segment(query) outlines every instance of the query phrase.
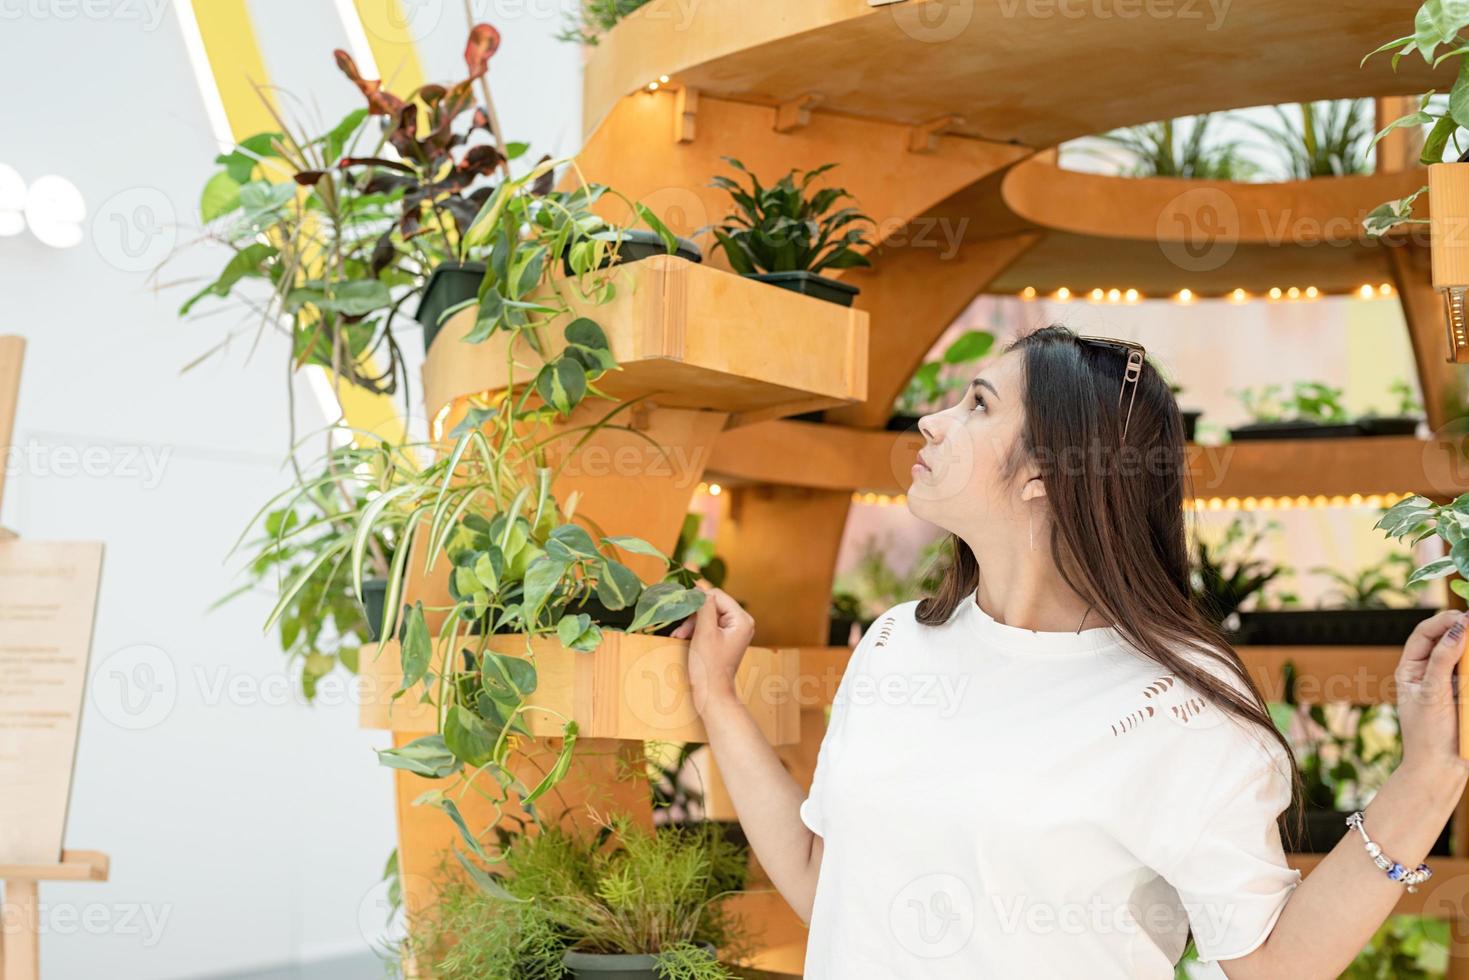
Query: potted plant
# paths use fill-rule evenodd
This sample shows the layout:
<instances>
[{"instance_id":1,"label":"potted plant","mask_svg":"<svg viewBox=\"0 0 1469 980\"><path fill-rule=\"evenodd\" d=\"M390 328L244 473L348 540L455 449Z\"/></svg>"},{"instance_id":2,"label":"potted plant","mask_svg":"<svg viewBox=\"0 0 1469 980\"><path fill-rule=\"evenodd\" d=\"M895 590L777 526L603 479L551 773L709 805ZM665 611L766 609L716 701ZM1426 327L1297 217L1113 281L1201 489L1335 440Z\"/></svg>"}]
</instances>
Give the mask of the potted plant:
<instances>
[{"instance_id":1,"label":"potted plant","mask_svg":"<svg viewBox=\"0 0 1469 980\"><path fill-rule=\"evenodd\" d=\"M1284 396L1281 385L1267 385L1257 389L1246 389L1235 393L1250 416L1252 422L1229 429L1232 440L1241 440L1350 437L1360 434L1357 426L1351 422L1341 402L1342 390L1319 382L1295 382L1289 397Z\"/></svg>"},{"instance_id":2,"label":"potted plant","mask_svg":"<svg viewBox=\"0 0 1469 980\"><path fill-rule=\"evenodd\" d=\"M1322 609L1256 609L1241 614L1241 630L1251 638L1248 642L1265 645L1355 645L1400 646L1420 621L1435 613L1433 609L1415 606L1416 594L1425 583L1411 581L1412 560L1407 554L1394 554L1352 576L1323 566L1310 571L1331 578L1336 587L1324 600Z\"/></svg>"},{"instance_id":3,"label":"potted plant","mask_svg":"<svg viewBox=\"0 0 1469 980\"><path fill-rule=\"evenodd\" d=\"M989 354L995 342L994 334L981 330L968 330L956 337L937 358L925 361L916 371L896 400L886 427L888 431L909 431L916 428L923 415L946 408L954 394L966 388L973 378L973 368Z\"/></svg>"},{"instance_id":4,"label":"potted plant","mask_svg":"<svg viewBox=\"0 0 1469 980\"><path fill-rule=\"evenodd\" d=\"M1395 708L1391 705L1355 706L1347 703L1303 704L1297 701L1294 664L1286 663L1283 701L1269 704L1273 720L1294 748L1301 773L1306 804L1300 838L1294 840L1294 853L1327 853L1349 832L1345 820L1348 814L1366 806L1402 759L1402 746ZM1449 826L1447 822L1430 853L1444 855L1450 854ZM1294 839L1288 813L1281 815L1282 832L1288 841Z\"/></svg>"},{"instance_id":5,"label":"potted plant","mask_svg":"<svg viewBox=\"0 0 1469 980\"><path fill-rule=\"evenodd\" d=\"M1374 410L1358 418L1357 425L1364 436L1413 435L1422 419L1423 408L1412 387L1404 379L1395 379L1388 390L1396 397L1397 405L1393 415L1378 415Z\"/></svg>"},{"instance_id":6,"label":"potted plant","mask_svg":"<svg viewBox=\"0 0 1469 980\"><path fill-rule=\"evenodd\" d=\"M717 949L744 956L748 943L744 923L725 906L725 900L743 888L748 856L711 824L646 831L622 816L612 816L594 833L571 834L551 825L509 838L493 854L486 848L474 862L462 858L471 878L449 877L435 907L419 920L406 941L407 953L438 980L518 980L567 976L584 980L733 980L734 974L716 959Z\"/></svg>"},{"instance_id":7,"label":"potted plant","mask_svg":"<svg viewBox=\"0 0 1469 980\"><path fill-rule=\"evenodd\" d=\"M728 191L736 207L719 226L710 226L735 273L848 307L860 290L841 281L820 275L823 270L868 267L872 264L859 249L872 247L865 227L872 227L874 222L855 207L836 207L851 196L842 188L823 188L812 192L812 183L837 165L828 164L804 173L794 169L768 188L738 160L727 156L722 159L750 179L748 189L726 175L716 177L712 186Z\"/></svg>"},{"instance_id":8,"label":"potted plant","mask_svg":"<svg viewBox=\"0 0 1469 980\"><path fill-rule=\"evenodd\" d=\"M1198 410L1180 410L1180 416L1183 427L1183 434L1185 442L1191 442L1195 441L1198 423L1203 413ZM1175 383L1170 383L1169 387L1176 400L1185 390L1182 386Z\"/></svg>"},{"instance_id":9,"label":"potted plant","mask_svg":"<svg viewBox=\"0 0 1469 980\"><path fill-rule=\"evenodd\" d=\"M1453 575L1458 577L1448 583L1450 590L1462 598L1469 599L1469 545L1465 543L1469 538L1469 492L1449 503L1440 505L1419 496L1406 498L1387 510L1374 527L1382 530L1387 535L1413 547L1429 537L1437 537L1443 541L1446 554L1416 568L1407 580L1406 585L1412 586Z\"/></svg>"},{"instance_id":10,"label":"potted plant","mask_svg":"<svg viewBox=\"0 0 1469 980\"><path fill-rule=\"evenodd\" d=\"M593 46L599 44L601 35L610 31L625 17L647 4L650 0L584 0L578 11L568 16L566 25L558 36L558 40Z\"/></svg>"},{"instance_id":11,"label":"potted plant","mask_svg":"<svg viewBox=\"0 0 1469 980\"><path fill-rule=\"evenodd\" d=\"M322 554L342 555L344 543L356 534L348 516L366 503L354 477L344 476L357 467L372 467L374 454L348 447L333 453L320 474L275 497L255 515L232 552L245 548L251 556L244 569L251 583L225 597L221 603L253 588L268 587L281 597L271 616L287 659L300 664L302 691L308 701L314 698L319 681L340 666L353 675L358 671L360 647L376 640L387 587L388 568L398 543L393 528L382 525L367 543L365 559L373 575L364 579L362 593L356 592L342 560L317 561ZM258 536L246 542L245 536L258 527Z\"/></svg>"},{"instance_id":12,"label":"potted plant","mask_svg":"<svg viewBox=\"0 0 1469 980\"><path fill-rule=\"evenodd\" d=\"M1250 514L1242 514L1230 522L1216 543L1199 538L1195 543L1191 582L1195 604L1203 615L1222 630L1237 644L1255 643L1252 631L1244 621L1243 606L1252 600L1258 600L1268 585L1289 573L1284 567L1255 556L1255 552L1267 533L1278 530L1277 522L1268 522L1262 526Z\"/></svg>"},{"instance_id":13,"label":"potted plant","mask_svg":"<svg viewBox=\"0 0 1469 980\"><path fill-rule=\"evenodd\" d=\"M851 646L853 629L864 632L871 622L864 620L860 600L850 592L838 589L832 592L829 614L828 645L835 647Z\"/></svg>"}]
</instances>

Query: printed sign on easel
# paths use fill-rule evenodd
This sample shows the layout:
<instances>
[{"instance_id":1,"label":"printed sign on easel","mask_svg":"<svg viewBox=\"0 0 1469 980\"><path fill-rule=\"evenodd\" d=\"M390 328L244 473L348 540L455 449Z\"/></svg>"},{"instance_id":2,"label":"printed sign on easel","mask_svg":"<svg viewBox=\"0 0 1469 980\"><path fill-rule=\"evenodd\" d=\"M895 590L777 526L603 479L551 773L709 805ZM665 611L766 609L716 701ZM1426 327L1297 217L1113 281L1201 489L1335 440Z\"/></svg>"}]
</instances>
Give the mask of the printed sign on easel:
<instances>
[{"instance_id":1,"label":"printed sign on easel","mask_svg":"<svg viewBox=\"0 0 1469 980\"><path fill-rule=\"evenodd\" d=\"M32 542L13 537L0 542L0 788L0 864L42 864L59 862L61 856L104 547L98 542Z\"/></svg>"}]
</instances>

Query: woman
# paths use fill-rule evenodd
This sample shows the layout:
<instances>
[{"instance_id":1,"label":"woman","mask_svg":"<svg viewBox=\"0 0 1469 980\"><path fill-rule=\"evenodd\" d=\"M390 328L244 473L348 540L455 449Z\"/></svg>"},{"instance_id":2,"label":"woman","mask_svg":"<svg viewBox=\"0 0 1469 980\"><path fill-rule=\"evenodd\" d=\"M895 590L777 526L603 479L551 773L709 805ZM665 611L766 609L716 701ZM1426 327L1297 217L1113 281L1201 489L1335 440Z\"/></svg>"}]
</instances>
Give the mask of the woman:
<instances>
[{"instance_id":1,"label":"woman","mask_svg":"<svg viewBox=\"0 0 1469 980\"><path fill-rule=\"evenodd\" d=\"M1465 619L1450 610L1425 621L1407 643L1395 675L1405 757L1363 818L1305 880L1287 866L1277 822L1299 781L1290 752L1237 656L1191 606L1184 522L1184 452L1178 410L1167 385L1138 347L1046 327L1019 340L975 379L957 405L922 419L923 444L907 498L912 514L952 533L953 563L937 595L889 609L860 641L840 682L809 795L787 773L735 693L734 674L753 633L753 620L719 590L679 631L691 639L690 676L712 749L754 851L778 890L809 926L807 980L905 980L909 978L1170 978L1191 932L1207 971L1233 979L1338 977L1392 910L1463 793L1469 769L1459 758L1452 675L1464 643ZM1377 844L1391 877L1364 847Z\"/></svg>"}]
</instances>

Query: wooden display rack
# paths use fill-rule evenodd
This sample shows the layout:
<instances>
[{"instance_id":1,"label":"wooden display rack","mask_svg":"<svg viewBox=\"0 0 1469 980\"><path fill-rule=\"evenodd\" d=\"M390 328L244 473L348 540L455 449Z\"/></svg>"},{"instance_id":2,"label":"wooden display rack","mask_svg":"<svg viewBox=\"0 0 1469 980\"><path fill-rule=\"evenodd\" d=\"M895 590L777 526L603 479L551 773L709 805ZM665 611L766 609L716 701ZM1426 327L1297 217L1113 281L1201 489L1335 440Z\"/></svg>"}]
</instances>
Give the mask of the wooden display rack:
<instances>
[{"instance_id":1,"label":"wooden display rack","mask_svg":"<svg viewBox=\"0 0 1469 980\"><path fill-rule=\"evenodd\" d=\"M39 901L39 883L45 881L107 881L110 861L102 852L62 850L54 863L26 864L0 864L0 882L3 886L3 913L0 917L0 980L40 980L39 943L42 908ZM25 347L24 339L16 336L0 336L0 458L7 455L12 440ZM70 753L65 760L47 755L30 761L34 764L53 767L53 773L64 773L67 784L62 791L68 794L75 748L74 733ZM0 527L0 541L14 541L17 537L14 532ZM0 467L0 502L3 502L5 468ZM15 836L26 840L27 828L23 826ZM28 787L30 791L41 792L43 787ZM100 564L100 550L93 556ZM90 637L90 613L87 632Z\"/></svg>"}]
</instances>

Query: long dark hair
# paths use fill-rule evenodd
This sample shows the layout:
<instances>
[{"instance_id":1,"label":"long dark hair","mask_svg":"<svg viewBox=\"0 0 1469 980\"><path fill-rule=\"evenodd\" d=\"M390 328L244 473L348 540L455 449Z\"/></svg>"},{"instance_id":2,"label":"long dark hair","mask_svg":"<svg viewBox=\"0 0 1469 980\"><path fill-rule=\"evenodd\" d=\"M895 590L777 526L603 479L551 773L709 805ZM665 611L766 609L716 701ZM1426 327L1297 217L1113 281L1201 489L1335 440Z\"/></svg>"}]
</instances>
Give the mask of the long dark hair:
<instances>
[{"instance_id":1,"label":"long dark hair","mask_svg":"<svg viewBox=\"0 0 1469 980\"><path fill-rule=\"evenodd\" d=\"M1123 412L1118 405L1127 353L1113 346L1090 343L1062 326L1047 326L1021 337L1006 349L1023 354L1025 423L1005 471L1011 477L1026 463L1038 465L1051 515L1050 552L1065 581L1137 651L1195 689L1219 710L1265 730L1285 750L1293 792L1292 841L1299 836L1302 817L1301 778L1291 747L1273 722L1263 696L1223 634L1200 612L1193 598L1184 505L1187 471L1182 421L1170 387L1150 362L1143 367L1123 442ZM951 534L952 555L935 594L920 601L915 615L924 624L941 625L977 590L981 569L969 545ZM1191 649L1240 680L1238 689L1182 654Z\"/></svg>"}]
</instances>

